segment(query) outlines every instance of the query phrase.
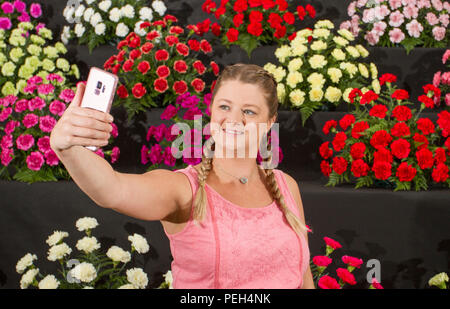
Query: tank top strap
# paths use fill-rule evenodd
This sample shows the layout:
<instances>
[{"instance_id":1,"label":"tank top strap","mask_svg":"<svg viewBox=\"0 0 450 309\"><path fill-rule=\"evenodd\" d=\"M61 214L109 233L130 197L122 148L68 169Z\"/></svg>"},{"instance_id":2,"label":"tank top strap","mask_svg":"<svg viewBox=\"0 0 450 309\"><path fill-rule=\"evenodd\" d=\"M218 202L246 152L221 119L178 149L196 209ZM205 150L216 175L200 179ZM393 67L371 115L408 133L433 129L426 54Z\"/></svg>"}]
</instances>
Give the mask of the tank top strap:
<instances>
[{"instance_id":1,"label":"tank top strap","mask_svg":"<svg viewBox=\"0 0 450 309\"><path fill-rule=\"evenodd\" d=\"M198 183L197 172L193 166L192 165L188 165L187 167L182 169L174 170L174 172L180 172L184 174L188 177L191 187L193 195L194 197L199 185Z\"/></svg>"},{"instance_id":2,"label":"tank top strap","mask_svg":"<svg viewBox=\"0 0 450 309\"><path fill-rule=\"evenodd\" d=\"M276 177L279 187L280 190L284 198L286 204L289 209L298 217L299 215L299 211L298 206L295 200L287 183L287 181L283 172L284 171L282 171L278 169L273 169L274 173Z\"/></svg>"}]
</instances>

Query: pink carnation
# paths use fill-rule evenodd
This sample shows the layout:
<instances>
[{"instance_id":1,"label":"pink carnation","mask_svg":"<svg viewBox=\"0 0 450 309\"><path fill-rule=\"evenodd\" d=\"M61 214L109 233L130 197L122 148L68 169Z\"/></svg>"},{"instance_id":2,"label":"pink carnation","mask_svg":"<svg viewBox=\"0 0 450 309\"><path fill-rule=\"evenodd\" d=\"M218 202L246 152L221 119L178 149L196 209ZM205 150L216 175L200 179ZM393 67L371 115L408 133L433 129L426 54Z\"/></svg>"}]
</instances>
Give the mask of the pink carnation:
<instances>
[{"instance_id":1,"label":"pink carnation","mask_svg":"<svg viewBox=\"0 0 450 309\"><path fill-rule=\"evenodd\" d=\"M389 0L389 4L392 10L394 10L400 8L402 5L402 1L400 0Z\"/></svg>"},{"instance_id":2,"label":"pink carnation","mask_svg":"<svg viewBox=\"0 0 450 309\"><path fill-rule=\"evenodd\" d=\"M9 107L4 109L0 112L0 121L2 122L6 120L11 114L12 113L12 109L13 108Z\"/></svg>"},{"instance_id":3,"label":"pink carnation","mask_svg":"<svg viewBox=\"0 0 450 309\"><path fill-rule=\"evenodd\" d=\"M29 169L37 171L41 169L41 168L44 163L44 158L42 154L38 151L34 151L26 158L26 162Z\"/></svg>"},{"instance_id":4,"label":"pink carnation","mask_svg":"<svg viewBox=\"0 0 450 309\"><path fill-rule=\"evenodd\" d=\"M10 14L14 12L14 8L13 4L12 4L9 2L4 2L1 6L2 9L5 14Z\"/></svg>"},{"instance_id":5,"label":"pink carnation","mask_svg":"<svg viewBox=\"0 0 450 309\"><path fill-rule=\"evenodd\" d=\"M63 79L59 74L52 73L48 75L47 75L46 79L49 81L51 81L55 80L60 83L61 81L62 83Z\"/></svg>"},{"instance_id":6,"label":"pink carnation","mask_svg":"<svg viewBox=\"0 0 450 309\"><path fill-rule=\"evenodd\" d=\"M418 0L417 2L417 6L419 9L424 8L429 8L431 7L431 3L430 0Z\"/></svg>"},{"instance_id":7,"label":"pink carnation","mask_svg":"<svg viewBox=\"0 0 450 309\"><path fill-rule=\"evenodd\" d=\"M1 140L0 143L0 148L11 148L13 145L13 136L9 134L10 135L4 135Z\"/></svg>"},{"instance_id":8,"label":"pink carnation","mask_svg":"<svg viewBox=\"0 0 450 309\"><path fill-rule=\"evenodd\" d=\"M433 35L435 39L435 40L440 41L444 39L446 33L446 29L443 27L434 27L432 31Z\"/></svg>"},{"instance_id":9,"label":"pink carnation","mask_svg":"<svg viewBox=\"0 0 450 309\"><path fill-rule=\"evenodd\" d=\"M387 24L385 22L381 21L379 22L374 23L374 26L371 31L377 34L377 36L382 36L384 33L387 26Z\"/></svg>"},{"instance_id":10,"label":"pink carnation","mask_svg":"<svg viewBox=\"0 0 450 309\"><path fill-rule=\"evenodd\" d=\"M162 158L163 152L162 147L158 144L156 144L152 146L150 150L149 158L153 165L154 164L158 164L162 162L163 156Z\"/></svg>"},{"instance_id":11,"label":"pink carnation","mask_svg":"<svg viewBox=\"0 0 450 309\"><path fill-rule=\"evenodd\" d=\"M6 17L0 17L0 29L4 29L7 30L11 29L12 25L12 23L10 19Z\"/></svg>"},{"instance_id":12,"label":"pink carnation","mask_svg":"<svg viewBox=\"0 0 450 309\"><path fill-rule=\"evenodd\" d=\"M40 121L39 125L40 129L44 132L51 132L56 124L56 120L51 116L47 115L48 116L44 116L40 117Z\"/></svg>"},{"instance_id":13,"label":"pink carnation","mask_svg":"<svg viewBox=\"0 0 450 309\"><path fill-rule=\"evenodd\" d=\"M418 21L414 19L409 23L406 26L408 33L411 37L419 38L424 28L423 27Z\"/></svg>"},{"instance_id":14,"label":"pink carnation","mask_svg":"<svg viewBox=\"0 0 450 309\"><path fill-rule=\"evenodd\" d=\"M396 11L392 13L389 18L389 25L391 25L393 27L398 27L402 25L404 21L404 16L401 12L397 11Z\"/></svg>"},{"instance_id":15,"label":"pink carnation","mask_svg":"<svg viewBox=\"0 0 450 309\"><path fill-rule=\"evenodd\" d=\"M439 21L440 21L443 27L447 28L447 27L449 23L449 14L441 14L439 17Z\"/></svg>"},{"instance_id":16,"label":"pink carnation","mask_svg":"<svg viewBox=\"0 0 450 309\"><path fill-rule=\"evenodd\" d=\"M441 79L441 83L445 85L450 85L450 72L446 72L442 74Z\"/></svg>"},{"instance_id":17,"label":"pink carnation","mask_svg":"<svg viewBox=\"0 0 450 309\"><path fill-rule=\"evenodd\" d=\"M28 100L24 99L20 99L22 100L17 101L15 105L15 112L20 113L24 111L28 110L29 103Z\"/></svg>"},{"instance_id":18,"label":"pink carnation","mask_svg":"<svg viewBox=\"0 0 450 309\"><path fill-rule=\"evenodd\" d=\"M327 246L329 246L334 249L338 249L342 247L342 245L338 242L328 237L325 237L323 238Z\"/></svg>"},{"instance_id":19,"label":"pink carnation","mask_svg":"<svg viewBox=\"0 0 450 309\"><path fill-rule=\"evenodd\" d=\"M312 260L315 265L321 267L328 267L329 263L330 265L332 261L332 259L327 256L314 256Z\"/></svg>"},{"instance_id":20,"label":"pink carnation","mask_svg":"<svg viewBox=\"0 0 450 309\"><path fill-rule=\"evenodd\" d=\"M75 95L74 91L70 89L64 89L61 93L59 97L61 99L67 103L71 102Z\"/></svg>"},{"instance_id":21,"label":"pink carnation","mask_svg":"<svg viewBox=\"0 0 450 309\"><path fill-rule=\"evenodd\" d=\"M375 18L379 20L383 20L384 18L390 14L390 11L386 5L382 5L380 6L376 6L374 9Z\"/></svg>"},{"instance_id":22,"label":"pink carnation","mask_svg":"<svg viewBox=\"0 0 450 309\"><path fill-rule=\"evenodd\" d=\"M403 12L404 16L408 19L414 19L418 17L419 9L415 6L408 6L404 8Z\"/></svg>"},{"instance_id":23,"label":"pink carnation","mask_svg":"<svg viewBox=\"0 0 450 309\"><path fill-rule=\"evenodd\" d=\"M371 31L369 33L368 31L364 37L369 44L373 46L374 45L376 45L379 41L379 35Z\"/></svg>"},{"instance_id":24,"label":"pink carnation","mask_svg":"<svg viewBox=\"0 0 450 309\"><path fill-rule=\"evenodd\" d=\"M30 9L30 13L33 18L37 18L41 16L42 14L42 10L40 4L36 3L32 3Z\"/></svg>"},{"instance_id":25,"label":"pink carnation","mask_svg":"<svg viewBox=\"0 0 450 309\"><path fill-rule=\"evenodd\" d=\"M38 97L33 97L28 103L28 107L30 111L33 111L37 109L42 110L46 105L45 101L42 98Z\"/></svg>"},{"instance_id":26,"label":"pink carnation","mask_svg":"<svg viewBox=\"0 0 450 309\"><path fill-rule=\"evenodd\" d=\"M38 93L40 94L47 95L54 92L55 87L51 84L42 84L38 86Z\"/></svg>"},{"instance_id":27,"label":"pink carnation","mask_svg":"<svg viewBox=\"0 0 450 309\"><path fill-rule=\"evenodd\" d=\"M342 281L351 285L355 285L356 283L356 281L354 275L346 269L344 268L338 268L336 271L338 276Z\"/></svg>"},{"instance_id":28,"label":"pink carnation","mask_svg":"<svg viewBox=\"0 0 450 309\"><path fill-rule=\"evenodd\" d=\"M19 0L15 0L13 4L15 9L20 13L26 10L26 4L23 2Z\"/></svg>"},{"instance_id":29,"label":"pink carnation","mask_svg":"<svg viewBox=\"0 0 450 309\"><path fill-rule=\"evenodd\" d=\"M37 144L40 152L41 150L42 154L51 149L50 144L50 138L49 136L46 136L39 138Z\"/></svg>"},{"instance_id":30,"label":"pink carnation","mask_svg":"<svg viewBox=\"0 0 450 309\"><path fill-rule=\"evenodd\" d=\"M358 268L363 264L363 260L359 258L357 258L350 256L345 255L341 257L343 262L344 263L350 266Z\"/></svg>"},{"instance_id":31,"label":"pink carnation","mask_svg":"<svg viewBox=\"0 0 450 309\"><path fill-rule=\"evenodd\" d=\"M11 95L9 95L3 98L3 106L7 107L14 104L18 98L18 97Z\"/></svg>"},{"instance_id":32,"label":"pink carnation","mask_svg":"<svg viewBox=\"0 0 450 309\"><path fill-rule=\"evenodd\" d=\"M333 278L327 275L325 275L319 278L318 284L319 288L324 289L339 289L341 288L337 281Z\"/></svg>"},{"instance_id":33,"label":"pink carnation","mask_svg":"<svg viewBox=\"0 0 450 309\"><path fill-rule=\"evenodd\" d=\"M426 19L430 25L436 25L439 21L439 20L434 13L430 12L428 12L425 18L426 18Z\"/></svg>"},{"instance_id":34,"label":"pink carnation","mask_svg":"<svg viewBox=\"0 0 450 309\"><path fill-rule=\"evenodd\" d=\"M25 151L29 149L33 146L35 142L33 136L29 134L24 134L26 135L21 135L17 138L16 143L18 149L23 150Z\"/></svg>"},{"instance_id":35,"label":"pink carnation","mask_svg":"<svg viewBox=\"0 0 450 309\"><path fill-rule=\"evenodd\" d=\"M442 1L438 0L431 0L431 2L434 8L438 11L442 11L443 9L443 5Z\"/></svg>"},{"instance_id":36,"label":"pink carnation","mask_svg":"<svg viewBox=\"0 0 450 309\"><path fill-rule=\"evenodd\" d=\"M354 2L351 2L347 8L347 12L350 17L353 17L351 16L355 15L356 11L356 1L352 1Z\"/></svg>"},{"instance_id":37,"label":"pink carnation","mask_svg":"<svg viewBox=\"0 0 450 309\"><path fill-rule=\"evenodd\" d=\"M38 123L39 119L40 118L36 115L31 113L25 116L22 121L23 125L27 128L30 128L34 126Z\"/></svg>"},{"instance_id":38,"label":"pink carnation","mask_svg":"<svg viewBox=\"0 0 450 309\"><path fill-rule=\"evenodd\" d=\"M145 165L149 162L149 160L148 156L149 150L147 146L143 145L141 149L141 163Z\"/></svg>"},{"instance_id":39,"label":"pink carnation","mask_svg":"<svg viewBox=\"0 0 450 309\"><path fill-rule=\"evenodd\" d=\"M363 12L362 21L365 23L372 23L375 19L375 10L372 8L368 9L365 9Z\"/></svg>"},{"instance_id":40,"label":"pink carnation","mask_svg":"<svg viewBox=\"0 0 450 309\"><path fill-rule=\"evenodd\" d=\"M32 77L27 80L27 85L38 84L42 83L43 82L43 78L37 75L36 75Z\"/></svg>"},{"instance_id":41,"label":"pink carnation","mask_svg":"<svg viewBox=\"0 0 450 309\"><path fill-rule=\"evenodd\" d=\"M1 161L2 165L7 166L9 165L13 158L14 154L14 150L11 148L2 148L1 155Z\"/></svg>"},{"instance_id":42,"label":"pink carnation","mask_svg":"<svg viewBox=\"0 0 450 309\"><path fill-rule=\"evenodd\" d=\"M170 166L174 166L176 162L176 158L173 156L171 147L169 145L165 150L163 155L164 159L164 164Z\"/></svg>"},{"instance_id":43,"label":"pink carnation","mask_svg":"<svg viewBox=\"0 0 450 309\"><path fill-rule=\"evenodd\" d=\"M390 41L393 43L398 43L402 42L405 38L405 34L398 28L396 28L390 31L389 30Z\"/></svg>"},{"instance_id":44,"label":"pink carnation","mask_svg":"<svg viewBox=\"0 0 450 309\"><path fill-rule=\"evenodd\" d=\"M54 100L54 101L50 103L49 108L50 112L55 115L62 116L66 108L66 105L60 101L58 100Z\"/></svg>"},{"instance_id":45,"label":"pink carnation","mask_svg":"<svg viewBox=\"0 0 450 309\"><path fill-rule=\"evenodd\" d=\"M113 123L111 123L112 128L111 135L112 137L117 138L118 134L118 130L117 126Z\"/></svg>"},{"instance_id":46,"label":"pink carnation","mask_svg":"<svg viewBox=\"0 0 450 309\"><path fill-rule=\"evenodd\" d=\"M25 12L22 12L21 16L18 17L18 20L21 22L28 22L30 21L30 17L27 12L23 11Z\"/></svg>"},{"instance_id":47,"label":"pink carnation","mask_svg":"<svg viewBox=\"0 0 450 309\"><path fill-rule=\"evenodd\" d=\"M446 106L450 106L450 93L447 93L445 97L445 102Z\"/></svg>"},{"instance_id":48,"label":"pink carnation","mask_svg":"<svg viewBox=\"0 0 450 309\"><path fill-rule=\"evenodd\" d=\"M20 126L20 122L18 121L10 120L6 125L4 131L7 134L12 134L14 132L15 128L16 127Z\"/></svg>"},{"instance_id":49,"label":"pink carnation","mask_svg":"<svg viewBox=\"0 0 450 309\"><path fill-rule=\"evenodd\" d=\"M442 58L442 63L445 64L450 56L450 49L447 49L444 54Z\"/></svg>"},{"instance_id":50,"label":"pink carnation","mask_svg":"<svg viewBox=\"0 0 450 309\"><path fill-rule=\"evenodd\" d=\"M101 148L98 148L94 153L103 158L104 158L104 154Z\"/></svg>"},{"instance_id":51,"label":"pink carnation","mask_svg":"<svg viewBox=\"0 0 450 309\"><path fill-rule=\"evenodd\" d=\"M52 149L48 149L44 154L47 165L51 166L55 166L59 164L59 159L56 154Z\"/></svg>"},{"instance_id":52,"label":"pink carnation","mask_svg":"<svg viewBox=\"0 0 450 309\"><path fill-rule=\"evenodd\" d=\"M113 147L111 155L111 163L113 163L117 162L118 159L120 154L120 149L116 146L114 147Z\"/></svg>"}]
</instances>

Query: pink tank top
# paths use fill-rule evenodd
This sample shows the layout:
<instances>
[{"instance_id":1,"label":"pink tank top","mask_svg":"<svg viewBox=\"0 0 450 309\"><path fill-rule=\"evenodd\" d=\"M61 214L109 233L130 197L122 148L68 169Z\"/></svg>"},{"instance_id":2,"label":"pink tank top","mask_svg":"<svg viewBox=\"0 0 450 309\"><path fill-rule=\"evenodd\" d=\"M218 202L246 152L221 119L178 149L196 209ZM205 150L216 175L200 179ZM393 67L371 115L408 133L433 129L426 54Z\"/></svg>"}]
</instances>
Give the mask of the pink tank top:
<instances>
[{"instance_id":1,"label":"pink tank top","mask_svg":"<svg viewBox=\"0 0 450 309\"><path fill-rule=\"evenodd\" d=\"M289 225L274 200L270 205L260 208L245 208L237 205L225 199L206 183L205 187L208 201L207 214L202 224L198 226L193 223L193 206L189 220L183 230L174 234L169 234L164 230L170 242L170 247L173 258L171 269L173 277L173 288L178 289L289 289L301 288L303 284L303 276L309 265L310 254L306 239L303 235L299 237ZM274 169L276 179L288 207L299 217L298 207L289 189L282 171ZM189 179L194 197L198 187L197 170L191 165L185 168L174 171L184 173Z\"/></svg>"}]
</instances>

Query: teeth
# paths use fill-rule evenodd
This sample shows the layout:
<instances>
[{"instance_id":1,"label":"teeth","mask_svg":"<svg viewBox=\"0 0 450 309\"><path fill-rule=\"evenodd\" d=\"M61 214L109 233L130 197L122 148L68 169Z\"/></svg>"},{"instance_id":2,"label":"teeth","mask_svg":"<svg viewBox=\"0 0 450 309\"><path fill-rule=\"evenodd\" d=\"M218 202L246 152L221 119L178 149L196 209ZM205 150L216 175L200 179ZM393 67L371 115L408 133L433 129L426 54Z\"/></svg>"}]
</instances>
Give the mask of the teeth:
<instances>
[{"instance_id":1,"label":"teeth","mask_svg":"<svg viewBox=\"0 0 450 309\"><path fill-rule=\"evenodd\" d=\"M229 130L225 130L223 131L230 134L241 135L244 133L242 132L235 131Z\"/></svg>"}]
</instances>

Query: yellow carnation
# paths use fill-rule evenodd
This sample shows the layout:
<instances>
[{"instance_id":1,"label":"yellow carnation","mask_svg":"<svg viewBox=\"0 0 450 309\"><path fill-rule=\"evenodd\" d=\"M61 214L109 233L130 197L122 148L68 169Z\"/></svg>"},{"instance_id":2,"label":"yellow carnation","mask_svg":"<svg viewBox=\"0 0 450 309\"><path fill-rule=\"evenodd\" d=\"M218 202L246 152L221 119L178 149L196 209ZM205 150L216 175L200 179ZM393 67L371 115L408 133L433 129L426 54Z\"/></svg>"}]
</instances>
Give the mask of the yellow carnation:
<instances>
[{"instance_id":1,"label":"yellow carnation","mask_svg":"<svg viewBox=\"0 0 450 309\"><path fill-rule=\"evenodd\" d=\"M314 87L310 90L309 95L309 97L312 102L317 102L322 100L324 94L322 89L318 87Z\"/></svg>"},{"instance_id":2,"label":"yellow carnation","mask_svg":"<svg viewBox=\"0 0 450 309\"><path fill-rule=\"evenodd\" d=\"M364 64L360 63L359 62L358 67L359 71L363 77L368 78L369 76L369 72L367 68Z\"/></svg>"},{"instance_id":3,"label":"yellow carnation","mask_svg":"<svg viewBox=\"0 0 450 309\"><path fill-rule=\"evenodd\" d=\"M287 85L291 88L295 88L297 84L302 82L303 81L303 77L301 73L299 72L290 72L287 77L286 81Z\"/></svg>"},{"instance_id":4,"label":"yellow carnation","mask_svg":"<svg viewBox=\"0 0 450 309\"><path fill-rule=\"evenodd\" d=\"M347 40L349 41L353 41L355 39L354 36L349 30L345 29L341 29L337 31L338 33L339 34Z\"/></svg>"},{"instance_id":5,"label":"yellow carnation","mask_svg":"<svg viewBox=\"0 0 450 309\"><path fill-rule=\"evenodd\" d=\"M348 88L344 91L343 96L343 98L345 102L350 103L350 99L349 96L350 92L354 89L352 88Z\"/></svg>"},{"instance_id":6,"label":"yellow carnation","mask_svg":"<svg viewBox=\"0 0 450 309\"><path fill-rule=\"evenodd\" d=\"M334 103L338 102L341 98L342 97L342 93L340 89L335 87L330 87L332 86L328 87L325 93L325 97L329 102Z\"/></svg>"},{"instance_id":7,"label":"yellow carnation","mask_svg":"<svg viewBox=\"0 0 450 309\"><path fill-rule=\"evenodd\" d=\"M313 32L313 38L328 38L329 34L330 36L330 31L326 29L314 29Z\"/></svg>"},{"instance_id":8,"label":"yellow carnation","mask_svg":"<svg viewBox=\"0 0 450 309\"><path fill-rule=\"evenodd\" d=\"M371 75L372 79L376 79L378 76L378 70L375 64L373 63L371 63L370 66Z\"/></svg>"},{"instance_id":9,"label":"yellow carnation","mask_svg":"<svg viewBox=\"0 0 450 309\"><path fill-rule=\"evenodd\" d=\"M381 86L380 85L379 80L375 79L372 82L372 87L374 91L376 94L380 94L381 90Z\"/></svg>"},{"instance_id":10,"label":"yellow carnation","mask_svg":"<svg viewBox=\"0 0 450 309\"><path fill-rule=\"evenodd\" d=\"M331 54L336 60L341 61L345 60L346 56L346 55L341 49L337 48L333 50Z\"/></svg>"},{"instance_id":11,"label":"yellow carnation","mask_svg":"<svg viewBox=\"0 0 450 309\"><path fill-rule=\"evenodd\" d=\"M286 90L284 85L280 83L277 86L277 93L279 102L283 103L286 95Z\"/></svg>"},{"instance_id":12,"label":"yellow carnation","mask_svg":"<svg viewBox=\"0 0 450 309\"><path fill-rule=\"evenodd\" d=\"M347 46L346 49L349 54L354 58L356 58L360 57L360 54L357 49L353 46Z\"/></svg>"},{"instance_id":13,"label":"yellow carnation","mask_svg":"<svg viewBox=\"0 0 450 309\"><path fill-rule=\"evenodd\" d=\"M356 47L358 51L364 59L365 58L369 56L369 53L366 48L365 49L362 45L358 44L357 46L356 44Z\"/></svg>"},{"instance_id":14,"label":"yellow carnation","mask_svg":"<svg viewBox=\"0 0 450 309\"><path fill-rule=\"evenodd\" d=\"M299 70L302 66L303 64L303 60L300 58L296 58L292 60L291 60L288 65L288 69L290 72L294 72Z\"/></svg>"},{"instance_id":15,"label":"yellow carnation","mask_svg":"<svg viewBox=\"0 0 450 309\"><path fill-rule=\"evenodd\" d=\"M304 102L305 93L302 91L297 89L297 90L292 91L289 96L289 98L291 102L294 106L301 106Z\"/></svg>"},{"instance_id":16,"label":"yellow carnation","mask_svg":"<svg viewBox=\"0 0 450 309\"><path fill-rule=\"evenodd\" d=\"M286 75L286 71L281 67L279 67L275 70L274 74L273 74L277 82L277 83L281 82Z\"/></svg>"},{"instance_id":17,"label":"yellow carnation","mask_svg":"<svg viewBox=\"0 0 450 309\"><path fill-rule=\"evenodd\" d=\"M348 45L349 41L343 38L344 37L337 36L333 38L333 40L337 45L344 46Z\"/></svg>"},{"instance_id":18,"label":"yellow carnation","mask_svg":"<svg viewBox=\"0 0 450 309\"><path fill-rule=\"evenodd\" d=\"M291 48L287 45L285 45L280 47L275 51L275 55L281 63L285 62L286 58L290 57L292 54Z\"/></svg>"},{"instance_id":19,"label":"yellow carnation","mask_svg":"<svg viewBox=\"0 0 450 309\"><path fill-rule=\"evenodd\" d=\"M323 86L325 83L325 79L323 75L319 73L315 72L308 76L307 80L311 85L313 87L323 87Z\"/></svg>"},{"instance_id":20,"label":"yellow carnation","mask_svg":"<svg viewBox=\"0 0 450 309\"><path fill-rule=\"evenodd\" d=\"M334 24L329 20L319 20L314 26L314 28L321 28L334 29Z\"/></svg>"},{"instance_id":21,"label":"yellow carnation","mask_svg":"<svg viewBox=\"0 0 450 309\"><path fill-rule=\"evenodd\" d=\"M331 79L333 83L338 83L343 74L342 75L342 71L340 69L332 67L333 68L329 68L327 72Z\"/></svg>"},{"instance_id":22,"label":"yellow carnation","mask_svg":"<svg viewBox=\"0 0 450 309\"><path fill-rule=\"evenodd\" d=\"M314 55L309 59L309 63L311 66L311 68L316 69L323 68L327 63L327 61L323 55Z\"/></svg>"},{"instance_id":23,"label":"yellow carnation","mask_svg":"<svg viewBox=\"0 0 450 309\"><path fill-rule=\"evenodd\" d=\"M321 40L318 40L316 41L311 45L311 49L315 51L319 51L323 50L327 48L327 44Z\"/></svg>"}]
</instances>

